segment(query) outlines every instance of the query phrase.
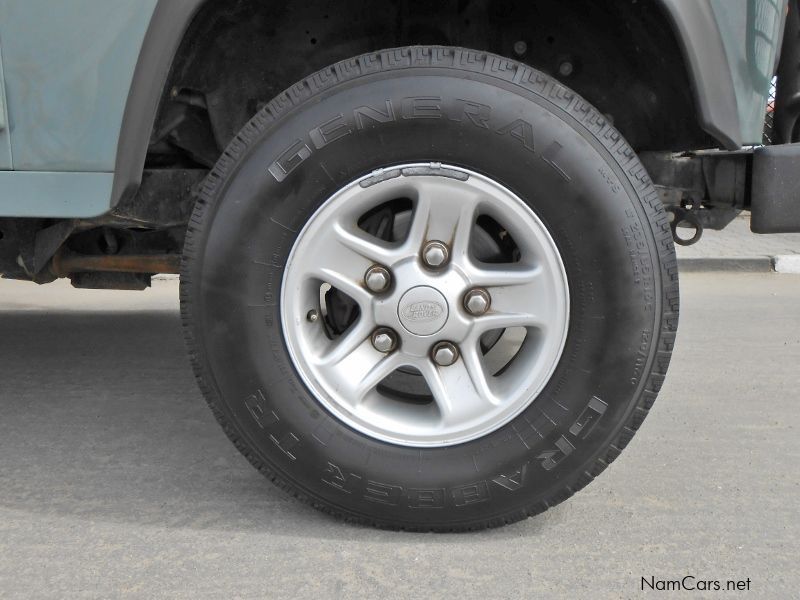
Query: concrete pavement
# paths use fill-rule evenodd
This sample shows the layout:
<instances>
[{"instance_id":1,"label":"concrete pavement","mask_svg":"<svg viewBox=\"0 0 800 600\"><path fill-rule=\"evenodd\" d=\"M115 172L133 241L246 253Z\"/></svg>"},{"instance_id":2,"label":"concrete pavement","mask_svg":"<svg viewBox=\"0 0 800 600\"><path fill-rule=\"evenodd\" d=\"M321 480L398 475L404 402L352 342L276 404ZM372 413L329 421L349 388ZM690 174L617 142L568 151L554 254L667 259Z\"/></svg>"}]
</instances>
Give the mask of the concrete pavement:
<instances>
[{"instance_id":1,"label":"concrete pavement","mask_svg":"<svg viewBox=\"0 0 800 600\"><path fill-rule=\"evenodd\" d=\"M751 232L749 213L743 213L721 231L705 230L699 242L691 246L675 246L682 272L697 271L736 271L767 272L773 270L784 273L800 273L800 233L759 235Z\"/></svg>"},{"instance_id":2,"label":"concrete pavement","mask_svg":"<svg viewBox=\"0 0 800 600\"><path fill-rule=\"evenodd\" d=\"M474 534L445 535L393 533L341 524L288 498L249 467L218 429L196 388L185 357L178 316L175 281L160 281L147 293L76 291L61 283L42 287L0 281L0 598L223 598L434 597L483 598L631 598L641 596L641 578L751 579L749 598L797 597L800 582L796 559L800 546L800 441L797 428L800 400L800 277L771 274L690 274L682 277L682 323L670 376L648 420L620 458L601 477L569 501L540 516L506 528Z\"/></svg>"}]
</instances>

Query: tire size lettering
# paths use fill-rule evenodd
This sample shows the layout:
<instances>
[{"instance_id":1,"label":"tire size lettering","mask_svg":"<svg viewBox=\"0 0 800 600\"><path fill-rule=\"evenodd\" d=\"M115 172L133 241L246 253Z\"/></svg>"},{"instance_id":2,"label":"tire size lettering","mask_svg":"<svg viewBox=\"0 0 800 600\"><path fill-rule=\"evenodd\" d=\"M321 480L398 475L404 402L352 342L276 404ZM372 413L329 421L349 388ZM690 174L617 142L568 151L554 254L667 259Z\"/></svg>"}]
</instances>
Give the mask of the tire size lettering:
<instances>
[{"instance_id":1,"label":"tire size lettering","mask_svg":"<svg viewBox=\"0 0 800 600\"><path fill-rule=\"evenodd\" d=\"M608 186L611 191L615 194L619 193L621 189L620 185L604 167L599 167L598 172L602 177Z\"/></svg>"},{"instance_id":2,"label":"tire size lettering","mask_svg":"<svg viewBox=\"0 0 800 600\"><path fill-rule=\"evenodd\" d=\"M654 310L655 295L653 277L653 264L648 245L643 228L640 222L636 221L623 227L622 232L626 242L631 264L634 283L641 286L642 290L645 311L650 312ZM626 209L626 217L635 220L636 216L632 209Z\"/></svg>"},{"instance_id":3,"label":"tire size lettering","mask_svg":"<svg viewBox=\"0 0 800 600\"><path fill-rule=\"evenodd\" d=\"M630 385L633 386L637 385L643 372L647 361L649 348L652 336L652 332L648 330L643 330L641 334L640 343L637 349L636 359L635 357L633 372L630 378Z\"/></svg>"}]
</instances>

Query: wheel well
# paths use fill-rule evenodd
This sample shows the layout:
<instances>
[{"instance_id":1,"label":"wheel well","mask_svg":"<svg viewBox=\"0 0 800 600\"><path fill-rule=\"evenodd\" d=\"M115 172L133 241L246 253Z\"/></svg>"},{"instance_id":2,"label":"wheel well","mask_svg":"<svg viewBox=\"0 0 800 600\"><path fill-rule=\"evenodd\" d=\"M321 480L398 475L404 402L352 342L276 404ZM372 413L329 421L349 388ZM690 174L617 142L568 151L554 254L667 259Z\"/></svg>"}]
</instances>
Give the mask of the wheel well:
<instances>
[{"instance_id":1,"label":"wheel well","mask_svg":"<svg viewBox=\"0 0 800 600\"><path fill-rule=\"evenodd\" d=\"M611 118L636 150L692 149L717 145L700 127L681 51L664 15L656 3L619 1L600 4L591 0L445 0L433 4L424 0L314 0L285 3L241 0L229 3L207 2L195 17L179 47L164 92L148 152L148 166L211 166L242 125L267 101L303 77L337 61L382 48L418 44L456 45L486 51L521 60L565 82Z\"/></svg>"}]
</instances>

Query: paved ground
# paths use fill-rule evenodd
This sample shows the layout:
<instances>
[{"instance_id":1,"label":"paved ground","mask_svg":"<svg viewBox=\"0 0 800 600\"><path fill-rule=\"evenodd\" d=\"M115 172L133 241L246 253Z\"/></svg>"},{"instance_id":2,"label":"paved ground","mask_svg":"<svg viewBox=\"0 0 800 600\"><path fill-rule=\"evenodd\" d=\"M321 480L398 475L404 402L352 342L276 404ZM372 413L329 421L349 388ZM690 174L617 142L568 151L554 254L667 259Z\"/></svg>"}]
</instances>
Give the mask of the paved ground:
<instances>
[{"instance_id":1,"label":"paved ground","mask_svg":"<svg viewBox=\"0 0 800 600\"><path fill-rule=\"evenodd\" d=\"M749 214L744 212L743 215L735 219L722 231L705 230L701 239L697 244L686 247L677 247L680 258L751 257L786 255L800 255L800 233L759 235L751 232Z\"/></svg>"},{"instance_id":2,"label":"paved ground","mask_svg":"<svg viewBox=\"0 0 800 600\"><path fill-rule=\"evenodd\" d=\"M233 449L216 426L196 390L186 362L177 315L174 282L159 282L156 289L142 294L73 291L63 285L42 288L0 281L0 409L0 598L345 597L570 598L639 597L642 576L751 579L751 598L797 598L800 581L796 559L800 546L800 441L797 427L800 404L800 277L774 274L692 275L683 277L683 321L670 378L642 431L608 472L574 498L539 517L502 529L477 534L425 535L384 532L341 524L292 501L265 481Z\"/></svg>"},{"instance_id":3,"label":"paved ground","mask_svg":"<svg viewBox=\"0 0 800 600\"><path fill-rule=\"evenodd\" d=\"M683 271L696 270L705 271L709 270L750 271L762 272L772 270L787 273L800 273L800 233L759 235L750 231L749 213L744 213L721 231L705 230L699 243L687 247L677 246L676 248Z\"/></svg>"}]
</instances>

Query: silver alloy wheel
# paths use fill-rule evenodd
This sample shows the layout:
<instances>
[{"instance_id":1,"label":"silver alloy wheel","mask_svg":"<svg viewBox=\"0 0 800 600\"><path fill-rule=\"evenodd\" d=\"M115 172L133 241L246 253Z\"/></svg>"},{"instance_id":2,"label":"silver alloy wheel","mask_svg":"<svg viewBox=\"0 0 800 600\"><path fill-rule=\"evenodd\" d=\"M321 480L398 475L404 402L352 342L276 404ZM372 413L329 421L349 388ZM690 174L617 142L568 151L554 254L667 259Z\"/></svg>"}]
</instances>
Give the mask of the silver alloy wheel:
<instances>
[{"instance_id":1,"label":"silver alloy wheel","mask_svg":"<svg viewBox=\"0 0 800 600\"><path fill-rule=\"evenodd\" d=\"M505 187L471 170L434 163L404 165L375 172L344 187L315 212L298 236L285 268L281 306L283 333L295 368L315 396L333 415L360 432L380 440L414 447L437 447L461 443L484 436L507 423L533 402L550 378L562 354L568 328L569 294L565 270L556 246L543 223L525 203ZM514 238L520 259L501 264L478 262L473 255L471 241L479 215L490 217ZM413 207L406 235L398 242L387 242L364 231L358 222L368 211L397 199L410 199ZM305 317L313 309L324 315L322 290L329 285L350 298L358 306L358 318L340 335L332 335L321 320L311 321ZM421 374L430 392L430 402L408 402L386 393L380 383L400 369ZM517 343L498 369L481 343L488 333L504 331ZM449 245L449 262L440 270L429 269L420 254L432 239ZM381 294L370 292L363 275L376 263L390 271L393 287ZM492 299L489 311L474 317L462 306L465 293L476 287L487 291ZM439 367L431 358L431 349L442 340L456 344L460 355L454 364ZM379 326L396 332L398 347L388 354L377 351L372 344L372 334Z\"/></svg>"}]
</instances>

